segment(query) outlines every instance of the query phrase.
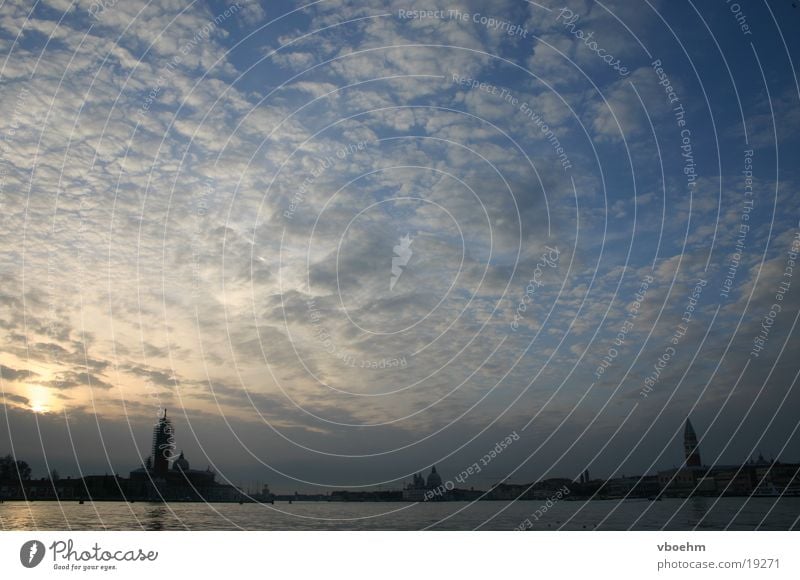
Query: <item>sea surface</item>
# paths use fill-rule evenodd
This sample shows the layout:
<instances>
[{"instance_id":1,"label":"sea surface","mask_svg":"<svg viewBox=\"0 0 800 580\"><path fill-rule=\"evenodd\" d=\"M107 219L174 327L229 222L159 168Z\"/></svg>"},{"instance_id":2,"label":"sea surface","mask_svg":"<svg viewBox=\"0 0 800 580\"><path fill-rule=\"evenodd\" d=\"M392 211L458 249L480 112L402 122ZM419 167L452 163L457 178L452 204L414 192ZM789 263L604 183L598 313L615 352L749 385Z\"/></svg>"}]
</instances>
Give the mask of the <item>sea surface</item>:
<instances>
[{"instance_id":1,"label":"sea surface","mask_svg":"<svg viewBox=\"0 0 800 580\"><path fill-rule=\"evenodd\" d=\"M508 502L486 501L477 502L397 503L278 502L274 504L188 503L161 504L142 502L39 502L8 501L0 504L0 529L9 530L420 530L513 530L519 527L535 530L722 530L799 530L800 498L691 498L655 500L558 501L549 507L535 501Z\"/></svg>"}]
</instances>

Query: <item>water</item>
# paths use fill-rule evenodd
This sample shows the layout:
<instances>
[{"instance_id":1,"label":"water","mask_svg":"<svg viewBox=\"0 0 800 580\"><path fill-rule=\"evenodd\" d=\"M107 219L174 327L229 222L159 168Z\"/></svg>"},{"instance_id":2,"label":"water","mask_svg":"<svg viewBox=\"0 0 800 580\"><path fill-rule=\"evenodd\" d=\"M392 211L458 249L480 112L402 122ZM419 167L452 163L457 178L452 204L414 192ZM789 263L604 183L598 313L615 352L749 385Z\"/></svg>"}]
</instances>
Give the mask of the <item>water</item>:
<instances>
[{"instance_id":1,"label":"water","mask_svg":"<svg viewBox=\"0 0 800 580\"><path fill-rule=\"evenodd\" d=\"M512 530L528 519L534 530L582 529L619 530L631 529L644 530L711 530L722 529L745 530L780 530L799 529L800 498L753 498L692 498L687 500L671 499L655 502L638 500L616 501L558 501L535 521L532 514L543 506L537 501L507 502L385 503L280 502L274 505L181 503L169 504L110 502L63 502L7 502L0 504L0 528L6 530L241 530L414 530L427 529L450 530Z\"/></svg>"}]
</instances>

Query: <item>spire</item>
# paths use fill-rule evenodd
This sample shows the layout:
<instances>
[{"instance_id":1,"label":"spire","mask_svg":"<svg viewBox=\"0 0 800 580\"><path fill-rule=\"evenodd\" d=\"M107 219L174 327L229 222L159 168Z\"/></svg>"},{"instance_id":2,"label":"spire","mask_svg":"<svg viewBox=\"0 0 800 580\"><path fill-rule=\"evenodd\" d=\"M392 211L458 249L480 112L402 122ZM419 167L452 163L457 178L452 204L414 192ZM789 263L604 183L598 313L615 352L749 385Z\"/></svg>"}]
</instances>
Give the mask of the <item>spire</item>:
<instances>
[{"instance_id":1,"label":"spire","mask_svg":"<svg viewBox=\"0 0 800 580\"><path fill-rule=\"evenodd\" d=\"M699 450L697 437L693 427L689 418L687 416L684 432L684 449L686 461L686 465L690 467L700 467L702 464Z\"/></svg>"}]
</instances>

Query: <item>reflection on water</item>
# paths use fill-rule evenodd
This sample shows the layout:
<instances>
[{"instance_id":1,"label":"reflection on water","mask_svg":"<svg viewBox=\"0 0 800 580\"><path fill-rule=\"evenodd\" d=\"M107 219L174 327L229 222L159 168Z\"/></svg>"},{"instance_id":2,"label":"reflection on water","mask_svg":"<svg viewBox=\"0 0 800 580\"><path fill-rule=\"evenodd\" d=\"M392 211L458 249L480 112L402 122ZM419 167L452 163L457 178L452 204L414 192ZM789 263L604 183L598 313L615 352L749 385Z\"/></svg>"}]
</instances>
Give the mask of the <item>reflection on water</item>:
<instances>
[{"instance_id":1,"label":"reflection on water","mask_svg":"<svg viewBox=\"0 0 800 580\"><path fill-rule=\"evenodd\" d=\"M163 504L157 504L153 505L148 505L146 509L146 522L145 529L157 531L165 529L165 524L170 514L169 513L167 507Z\"/></svg>"},{"instance_id":2,"label":"reflection on water","mask_svg":"<svg viewBox=\"0 0 800 580\"><path fill-rule=\"evenodd\" d=\"M711 502L713 502L715 498L709 498L700 497L692 499L694 500L688 504L690 507L690 518L691 526L694 527L698 526L703 528L702 521L710 506Z\"/></svg>"},{"instance_id":3,"label":"reflection on water","mask_svg":"<svg viewBox=\"0 0 800 580\"><path fill-rule=\"evenodd\" d=\"M172 504L109 502L63 502L7 502L0 504L0 527L5 530L55 529L88 530L103 529L116 530L395 530L441 529L462 530L512 530L529 518L530 529L547 530L569 529L574 530L590 529L611 530L640 529L689 530L693 529L778 530L798 529L800 514L800 498L785 498L777 501L770 498L693 498L688 500L670 499L656 502L640 501L563 501L556 504L537 520L532 515L539 506L534 502L451 502L422 504L400 503L359 503L297 502L292 504L258 505L184 503Z\"/></svg>"}]
</instances>

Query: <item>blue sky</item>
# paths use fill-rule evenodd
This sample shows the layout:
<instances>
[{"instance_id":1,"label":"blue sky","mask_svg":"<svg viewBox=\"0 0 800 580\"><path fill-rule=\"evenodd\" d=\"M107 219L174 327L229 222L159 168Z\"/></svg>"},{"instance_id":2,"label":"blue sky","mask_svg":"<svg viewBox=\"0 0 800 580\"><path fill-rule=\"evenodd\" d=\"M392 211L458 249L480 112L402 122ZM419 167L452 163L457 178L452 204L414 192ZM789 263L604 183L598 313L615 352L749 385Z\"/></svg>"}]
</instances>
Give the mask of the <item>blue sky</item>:
<instances>
[{"instance_id":1,"label":"blue sky","mask_svg":"<svg viewBox=\"0 0 800 580\"><path fill-rule=\"evenodd\" d=\"M682 423L691 413L706 462L735 463L757 453L798 460L795 324L800 290L787 269L798 230L798 47L794 27L800 15L790 2L730 3L469 2L155 3L51 0L0 5L2 124L0 356L5 423L0 444L44 470L127 473L149 454L149 428L162 407L171 410L179 442L194 465L211 465L232 481L269 481L278 489L395 485L436 462L443 473L458 473L514 430L521 436L474 484L579 473L587 467L600 476L648 472L680 463ZM405 259L394 251L405 235L411 241Z\"/></svg>"}]
</instances>

